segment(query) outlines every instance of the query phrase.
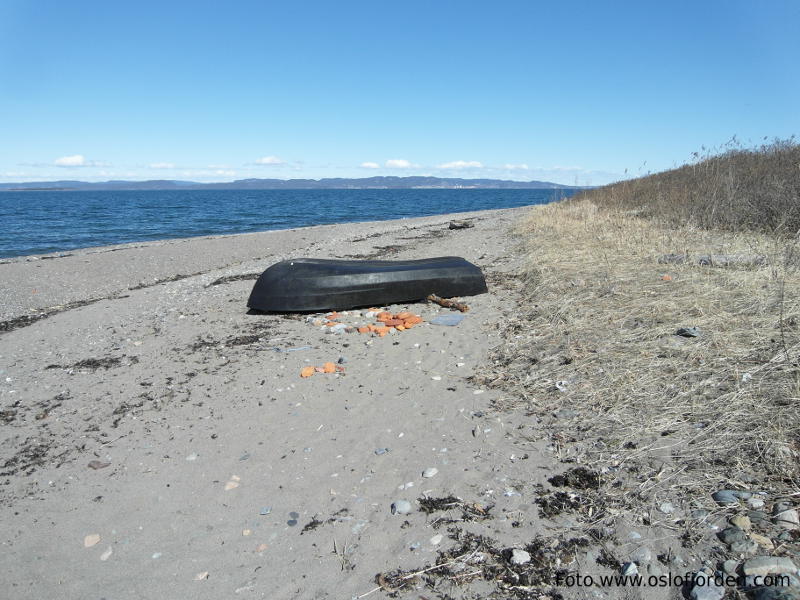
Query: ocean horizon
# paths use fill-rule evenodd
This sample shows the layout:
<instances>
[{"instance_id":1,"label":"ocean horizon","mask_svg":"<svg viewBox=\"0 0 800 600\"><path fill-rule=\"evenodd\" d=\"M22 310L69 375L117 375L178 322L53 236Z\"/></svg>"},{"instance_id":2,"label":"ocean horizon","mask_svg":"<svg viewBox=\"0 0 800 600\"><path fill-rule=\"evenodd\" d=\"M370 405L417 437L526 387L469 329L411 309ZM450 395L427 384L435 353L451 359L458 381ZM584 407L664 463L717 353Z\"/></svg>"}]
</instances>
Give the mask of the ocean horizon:
<instances>
[{"instance_id":1,"label":"ocean horizon","mask_svg":"<svg viewBox=\"0 0 800 600\"><path fill-rule=\"evenodd\" d=\"M543 204L569 197L578 190L568 189L398 189L264 190L26 191L0 193L0 220L4 225L0 234L0 258L57 253L90 247L169 239L256 232L349 222L385 220Z\"/></svg>"}]
</instances>

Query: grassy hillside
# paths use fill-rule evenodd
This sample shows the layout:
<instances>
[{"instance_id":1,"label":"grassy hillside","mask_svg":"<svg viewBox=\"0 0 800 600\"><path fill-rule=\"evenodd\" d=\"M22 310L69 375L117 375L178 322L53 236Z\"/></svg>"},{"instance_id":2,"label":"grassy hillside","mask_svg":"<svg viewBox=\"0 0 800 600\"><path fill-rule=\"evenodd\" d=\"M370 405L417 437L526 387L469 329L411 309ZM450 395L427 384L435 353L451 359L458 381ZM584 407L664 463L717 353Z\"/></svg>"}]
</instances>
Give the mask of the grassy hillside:
<instances>
[{"instance_id":1,"label":"grassy hillside","mask_svg":"<svg viewBox=\"0 0 800 600\"><path fill-rule=\"evenodd\" d=\"M604 207L636 212L642 216L655 218L667 225L676 226L692 225L709 229L715 228L736 231L756 230L785 235L795 235L800 229L800 145L791 138L750 149L729 146L725 152L715 155L696 156L696 162L671 170L582 192L573 197L576 202L588 200Z\"/></svg>"},{"instance_id":2,"label":"grassy hillside","mask_svg":"<svg viewBox=\"0 0 800 600\"><path fill-rule=\"evenodd\" d=\"M800 146L786 141L753 150L733 150L674 170L587 191L560 203L535 208L518 229L528 259L516 285L521 293L520 311L508 317L504 343L495 349L493 365L478 378L507 392L499 408L538 414L544 423L561 414L548 434L566 462L582 463L617 477L628 477L645 503L669 498L684 505L709 503L710 493L723 488L746 489L760 485L773 498L792 496L800 491L800 267L797 234L800 223ZM677 335L681 328L698 328L696 338Z\"/></svg>"}]
</instances>

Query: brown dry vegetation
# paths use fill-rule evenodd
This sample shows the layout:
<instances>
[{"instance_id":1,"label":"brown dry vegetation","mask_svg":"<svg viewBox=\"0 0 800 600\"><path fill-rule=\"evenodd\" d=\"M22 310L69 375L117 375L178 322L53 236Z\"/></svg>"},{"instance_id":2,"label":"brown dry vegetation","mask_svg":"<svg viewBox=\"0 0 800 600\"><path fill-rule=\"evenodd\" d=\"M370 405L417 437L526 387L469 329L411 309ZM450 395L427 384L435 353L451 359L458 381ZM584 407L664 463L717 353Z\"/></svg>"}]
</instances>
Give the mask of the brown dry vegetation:
<instances>
[{"instance_id":1,"label":"brown dry vegetation","mask_svg":"<svg viewBox=\"0 0 800 600\"><path fill-rule=\"evenodd\" d=\"M600 206L636 212L639 216L653 218L669 226L693 225L707 229L713 228L734 231L762 231L790 237L800 231L800 146L793 139L777 141L750 149L740 147L734 138L726 147L726 151L717 155L695 154L696 162L671 170L582 192L573 197L574 201L590 200Z\"/></svg>"},{"instance_id":2,"label":"brown dry vegetation","mask_svg":"<svg viewBox=\"0 0 800 600\"><path fill-rule=\"evenodd\" d=\"M737 152L670 172L583 193L579 198L534 209L519 230L528 259L523 275L523 309L508 321L504 343L494 351L493 366L478 379L506 390L501 406L546 416L568 407L577 417L562 416L550 435L562 459L588 464L605 472L631 471L644 498L673 495L700 502L719 487L764 486L771 494L795 495L800 488L800 248L798 244L798 182L788 182L787 160L798 164L799 146L780 144L753 153ZM698 264L699 255L741 255L764 259L725 267ZM679 327L700 327L700 338L677 337ZM688 257L682 264L660 263L659 258L670 253ZM754 198L771 198L774 202L759 215ZM763 178L759 195L758 170L776 175ZM701 181L695 176L699 170L709 175ZM729 170L744 165L744 173Z\"/></svg>"}]
</instances>

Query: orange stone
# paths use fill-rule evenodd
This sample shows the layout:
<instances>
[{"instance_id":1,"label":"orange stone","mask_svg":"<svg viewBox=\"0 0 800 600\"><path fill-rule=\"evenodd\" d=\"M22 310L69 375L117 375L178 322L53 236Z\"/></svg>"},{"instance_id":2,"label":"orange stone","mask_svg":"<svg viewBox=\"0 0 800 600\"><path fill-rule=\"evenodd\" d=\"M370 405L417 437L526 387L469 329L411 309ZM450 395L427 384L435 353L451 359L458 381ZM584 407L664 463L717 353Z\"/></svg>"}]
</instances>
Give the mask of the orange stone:
<instances>
[{"instance_id":1,"label":"orange stone","mask_svg":"<svg viewBox=\"0 0 800 600\"><path fill-rule=\"evenodd\" d=\"M404 320L414 316L411 312L404 311L397 314L396 317L398 319Z\"/></svg>"},{"instance_id":2,"label":"orange stone","mask_svg":"<svg viewBox=\"0 0 800 600\"><path fill-rule=\"evenodd\" d=\"M310 377L314 374L315 370L316 369L312 366L307 366L302 369L300 373L300 376L304 378Z\"/></svg>"},{"instance_id":3,"label":"orange stone","mask_svg":"<svg viewBox=\"0 0 800 600\"><path fill-rule=\"evenodd\" d=\"M360 327L357 329L358 333L365 334L363 333L367 333L371 330L367 327L365 326L361 327Z\"/></svg>"},{"instance_id":4,"label":"orange stone","mask_svg":"<svg viewBox=\"0 0 800 600\"><path fill-rule=\"evenodd\" d=\"M334 373L336 370L336 365L332 362L325 362L323 366L323 372L326 373Z\"/></svg>"}]
</instances>

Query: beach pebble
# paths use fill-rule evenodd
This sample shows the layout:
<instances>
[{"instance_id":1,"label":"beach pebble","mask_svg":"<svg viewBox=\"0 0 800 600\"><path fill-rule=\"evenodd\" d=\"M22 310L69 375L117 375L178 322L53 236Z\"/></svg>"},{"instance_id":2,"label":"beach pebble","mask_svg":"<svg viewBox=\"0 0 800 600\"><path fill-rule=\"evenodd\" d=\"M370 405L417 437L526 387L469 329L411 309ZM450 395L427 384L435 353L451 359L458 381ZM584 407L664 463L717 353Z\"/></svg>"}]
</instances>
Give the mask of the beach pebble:
<instances>
[{"instance_id":1,"label":"beach pebble","mask_svg":"<svg viewBox=\"0 0 800 600\"><path fill-rule=\"evenodd\" d=\"M413 542L409 547L410 550L413 551L417 550L421 545L419 542Z\"/></svg>"},{"instance_id":2,"label":"beach pebble","mask_svg":"<svg viewBox=\"0 0 800 600\"><path fill-rule=\"evenodd\" d=\"M698 571L696 575L697 584L693 586L689 595L692 600L721 600L725 593L725 587L716 585L713 576L708 575L702 571Z\"/></svg>"},{"instance_id":3,"label":"beach pebble","mask_svg":"<svg viewBox=\"0 0 800 600\"><path fill-rule=\"evenodd\" d=\"M99 557L101 561L106 561L110 558L113 553L113 549L110 545Z\"/></svg>"},{"instance_id":4,"label":"beach pebble","mask_svg":"<svg viewBox=\"0 0 800 600\"><path fill-rule=\"evenodd\" d=\"M192 453L185 457L186 462L187 461L193 461L197 460L198 456L198 454L196 453Z\"/></svg>"},{"instance_id":5,"label":"beach pebble","mask_svg":"<svg viewBox=\"0 0 800 600\"><path fill-rule=\"evenodd\" d=\"M442 377L440 376L432 376L431 379L435 381L441 381Z\"/></svg>"},{"instance_id":6,"label":"beach pebble","mask_svg":"<svg viewBox=\"0 0 800 600\"><path fill-rule=\"evenodd\" d=\"M774 544L771 539L763 535L753 532L749 533L750 538L760 546L765 549L770 551L774 549Z\"/></svg>"},{"instance_id":7,"label":"beach pebble","mask_svg":"<svg viewBox=\"0 0 800 600\"><path fill-rule=\"evenodd\" d=\"M197 581L205 580L209 577L209 572L205 571L206 572L201 572L195 575L194 580Z\"/></svg>"},{"instance_id":8,"label":"beach pebble","mask_svg":"<svg viewBox=\"0 0 800 600\"><path fill-rule=\"evenodd\" d=\"M787 509L774 512L774 519L775 524L784 529L791 530L795 530L800 529L800 518L797 510L788 507Z\"/></svg>"},{"instance_id":9,"label":"beach pebble","mask_svg":"<svg viewBox=\"0 0 800 600\"><path fill-rule=\"evenodd\" d=\"M733 526L725 529L718 534L719 539L725 544L730 545L740 541L744 541L749 539L746 533L738 527Z\"/></svg>"},{"instance_id":10,"label":"beach pebble","mask_svg":"<svg viewBox=\"0 0 800 600\"><path fill-rule=\"evenodd\" d=\"M392 514L408 514L412 511L412 507L410 502L406 500L397 500L391 504L391 510Z\"/></svg>"},{"instance_id":11,"label":"beach pebble","mask_svg":"<svg viewBox=\"0 0 800 600\"><path fill-rule=\"evenodd\" d=\"M377 455L381 455L385 454L389 452L389 448L384 448L377 448L374 450L374 454Z\"/></svg>"},{"instance_id":12,"label":"beach pebble","mask_svg":"<svg viewBox=\"0 0 800 600\"><path fill-rule=\"evenodd\" d=\"M88 467L94 470L97 470L102 469L108 467L112 463L97 460L93 460L88 463Z\"/></svg>"},{"instance_id":13,"label":"beach pebble","mask_svg":"<svg viewBox=\"0 0 800 600\"><path fill-rule=\"evenodd\" d=\"M337 363L340 364L346 364L348 361L346 357L342 356L341 356L337 359Z\"/></svg>"},{"instance_id":14,"label":"beach pebble","mask_svg":"<svg viewBox=\"0 0 800 600\"><path fill-rule=\"evenodd\" d=\"M640 565L644 565L648 563L652 560L652 551L648 548L644 546L640 547L632 553L630 559L634 562Z\"/></svg>"},{"instance_id":15,"label":"beach pebble","mask_svg":"<svg viewBox=\"0 0 800 600\"><path fill-rule=\"evenodd\" d=\"M160 552L156 552L151 555L151 558L155 560L160 558L162 555L162 553Z\"/></svg>"},{"instance_id":16,"label":"beach pebble","mask_svg":"<svg viewBox=\"0 0 800 600\"><path fill-rule=\"evenodd\" d=\"M431 537L429 541L431 545L437 545L441 543L443 539L443 535L441 534L437 534L432 537Z\"/></svg>"},{"instance_id":17,"label":"beach pebble","mask_svg":"<svg viewBox=\"0 0 800 600\"><path fill-rule=\"evenodd\" d=\"M765 502L763 498L759 496L754 496L748 499L747 503L750 508L754 510L759 510L765 506Z\"/></svg>"},{"instance_id":18,"label":"beach pebble","mask_svg":"<svg viewBox=\"0 0 800 600\"><path fill-rule=\"evenodd\" d=\"M528 563L531 561L531 555L527 551L520 549L512 549L512 552L510 558L510 562L515 565L520 565Z\"/></svg>"},{"instance_id":19,"label":"beach pebble","mask_svg":"<svg viewBox=\"0 0 800 600\"><path fill-rule=\"evenodd\" d=\"M692 338L701 336L701 331L699 327L687 327L683 328L679 328L676 332L675 335L683 337L690 337Z\"/></svg>"},{"instance_id":20,"label":"beach pebble","mask_svg":"<svg viewBox=\"0 0 800 600\"><path fill-rule=\"evenodd\" d=\"M84 547L87 548L91 547L97 544L101 539L100 534L90 534L85 536L84 541Z\"/></svg>"},{"instance_id":21,"label":"beach pebble","mask_svg":"<svg viewBox=\"0 0 800 600\"><path fill-rule=\"evenodd\" d=\"M430 467L425 469L422 473L422 477L427 478L431 478L438 474L438 469L434 467Z\"/></svg>"},{"instance_id":22,"label":"beach pebble","mask_svg":"<svg viewBox=\"0 0 800 600\"><path fill-rule=\"evenodd\" d=\"M737 541L731 544L730 547L731 552L738 555L744 555L753 554L758 551L758 545L750 539L746 540Z\"/></svg>"},{"instance_id":23,"label":"beach pebble","mask_svg":"<svg viewBox=\"0 0 800 600\"><path fill-rule=\"evenodd\" d=\"M714 501L721 505L739 504L739 492L732 490L720 490L713 493L712 497Z\"/></svg>"},{"instance_id":24,"label":"beach pebble","mask_svg":"<svg viewBox=\"0 0 800 600\"><path fill-rule=\"evenodd\" d=\"M739 564L737 560L726 560L723 564L723 569L726 574L731 575L735 575Z\"/></svg>"},{"instance_id":25,"label":"beach pebble","mask_svg":"<svg viewBox=\"0 0 800 600\"><path fill-rule=\"evenodd\" d=\"M800 600L800 592L797 591L790 588L775 586L763 586L755 589L750 597L754 600Z\"/></svg>"},{"instance_id":26,"label":"beach pebble","mask_svg":"<svg viewBox=\"0 0 800 600\"><path fill-rule=\"evenodd\" d=\"M744 562L742 569L745 575L757 575L780 574L793 574L797 572L797 567L792 560L786 557L760 556L751 558Z\"/></svg>"},{"instance_id":27,"label":"beach pebble","mask_svg":"<svg viewBox=\"0 0 800 600\"><path fill-rule=\"evenodd\" d=\"M638 574L638 568L635 562L628 562L622 565L621 572L622 576L633 576Z\"/></svg>"},{"instance_id":28,"label":"beach pebble","mask_svg":"<svg viewBox=\"0 0 800 600\"><path fill-rule=\"evenodd\" d=\"M734 526L739 528L745 531L749 531L752 527L751 520L746 516L740 515L736 515L730 519L730 523Z\"/></svg>"},{"instance_id":29,"label":"beach pebble","mask_svg":"<svg viewBox=\"0 0 800 600\"><path fill-rule=\"evenodd\" d=\"M690 516L694 519L698 520L702 520L708 517L710 513L707 509L695 509L690 512Z\"/></svg>"},{"instance_id":30,"label":"beach pebble","mask_svg":"<svg viewBox=\"0 0 800 600\"><path fill-rule=\"evenodd\" d=\"M664 502L659 505L658 510L663 513L666 514L672 514L675 510L675 508L673 504L669 502Z\"/></svg>"},{"instance_id":31,"label":"beach pebble","mask_svg":"<svg viewBox=\"0 0 800 600\"><path fill-rule=\"evenodd\" d=\"M259 512L259 514L263 516L266 515L270 514L272 510L272 507L262 507Z\"/></svg>"},{"instance_id":32,"label":"beach pebble","mask_svg":"<svg viewBox=\"0 0 800 600\"><path fill-rule=\"evenodd\" d=\"M635 531L630 531L632 532L629 532L627 537L632 540L637 540L642 538L642 536L639 532Z\"/></svg>"}]
</instances>

